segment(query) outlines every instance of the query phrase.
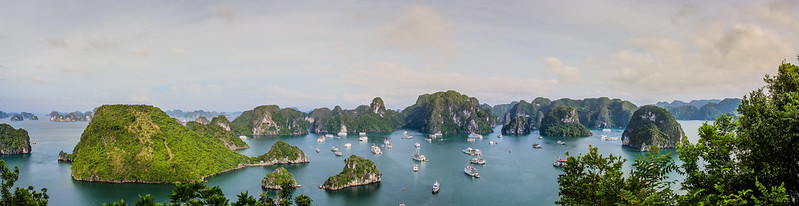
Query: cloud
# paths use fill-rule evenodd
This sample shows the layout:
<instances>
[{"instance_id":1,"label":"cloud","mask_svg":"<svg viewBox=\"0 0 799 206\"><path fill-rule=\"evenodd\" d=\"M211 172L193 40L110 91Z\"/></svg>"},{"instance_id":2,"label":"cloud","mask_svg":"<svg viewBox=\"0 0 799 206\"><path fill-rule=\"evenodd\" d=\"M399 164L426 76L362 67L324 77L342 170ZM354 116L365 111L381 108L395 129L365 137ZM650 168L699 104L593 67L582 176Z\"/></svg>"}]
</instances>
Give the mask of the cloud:
<instances>
[{"instance_id":1,"label":"cloud","mask_svg":"<svg viewBox=\"0 0 799 206\"><path fill-rule=\"evenodd\" d=\"M543 58L549 69L559 77L560 82L567 83L572 83L580 81L582 79L580 75L579 70L575 67L565 66L559 59L552 57Z\"/></svg>"},{"instance_id":2,"label":"cloud","mask_svg":"<svg viewBox=\"0 0 799 206\"><path fill-rule=\"evenodd\" d=\"M144 56L148 56L150 53L148 49L144 48L139 48L137 49L133 49L131 52L137 55Z\"/></svg>"},{"instance_id":3,"label":"cloud","mask_svg":"<svg viewBox=\"0 0 799 206\"><path fill-rule=\"evenodd\" d=\"M398 18L384 26L379 32L384 44L417 51L433 48L439 49L447 53L455 52L452 47L451 34L453 27L450 23L445 21L434 8L420 5L415 5L406 9L400 14Z\"/></svg>"},{"instance_id":4,"label":"cloud","mask_svg":"<svg viewBox=\"0 0 799 206\"><path fill-rule=\"evenodd\" d=\"M47 82L40 77L38 76L34 76L30 79L34 82L42 84L46 83Z\"/></svg>"},{"instance_id":5,"label":"cloud","mask_svg":"<svg viewBox=\"0 0 799 206\"><path fill-rule=\"evenodd\" d=\"M113 48L118 46L118 43L115 42L104 38L88 37L84 39L84 40L89 49L92 49L101 50Z\"/></svg>"},{"instance_id":6,"label":"cloud","mask_svg":"<svg viewBox=\"0 0 799 206\"><path fill-rule=\"evenodd\" d=\"M229 22L234 21L236 18L237 12L233 9L229 7L225 6L218 6L220 7L216 7L215 11L216 15Z\"/></svg>"},{"instance_id":7,"label":"cloud","mask_svg":"<svg viewBox=\"0 0 799 206\"><path fill-rule=\"evenodd\" d=\"M170 49L171 52L175 54L182 55L180 56L186 55L186 51L184 49L178 48L174 48Z\"/></svg>"},{"instance_id":8,"label":"cloud","mask_svg":"<svg viewBox=\"0 0 799 206\"><path fill-rule=\"evenodd\" d=\"M149 90L141 90L136 92L133 94L129 95L129 96L128 100L132 102L133 103L150 103L151 101L150 94Z\"/></svg>"},{"instance_id":9,"label":"cloud","mask_svg":"<svg viewBox=\"0 0 799 206\"><path fill-rule=\"evenodd\" d=\"M87 70L83 69L78 69L65 67L65 68L60 69L61 72L68 73L80 74L87 75L91 75L91 72Z\"/></svg>"},{"instance_id":10,"label":"cloud","mask_svg":"<svg viewBox=\"0 0 799 206\"><path fill-rule=\"evenodd\" d=\"M64 39L58 38L48 38L47 40L48 44L54 47L59 48L68 48L68 45Z\"/></svg>"}]
</instances>

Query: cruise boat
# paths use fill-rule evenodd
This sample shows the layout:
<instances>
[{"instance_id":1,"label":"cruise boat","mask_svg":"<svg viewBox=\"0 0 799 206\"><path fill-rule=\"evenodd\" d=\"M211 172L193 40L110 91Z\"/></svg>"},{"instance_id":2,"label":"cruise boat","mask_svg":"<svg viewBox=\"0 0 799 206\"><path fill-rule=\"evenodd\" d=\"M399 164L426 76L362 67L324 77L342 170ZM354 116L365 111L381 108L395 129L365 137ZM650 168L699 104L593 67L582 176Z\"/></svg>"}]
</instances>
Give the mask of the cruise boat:
<instances>
[{"instance_id":1,"label":"cruise boat","mask_svg":"<svg viewBox=\"0 0 799 206\"><path fill-rule=\"evenodd\" d=\"M332 148L331 146L331 151L336 152L340 150L336 147L334 146L333 146Z\"/></svg>"},{"instance_id":2,"label":"cruise boat","mask_svg":"<svg viewBox=\"0 0 799 206\"><path fill-rule=\"evenodd\" d=\"M425 138L425 142L426 141L430 143L432 143L432 139L430 138Z\"/></svg>"},{"instance_id":3,"label":"cruise boat","mask_svg":"<svg viewBox=\"0 0 799 206\"><path fill-rule=\"evenodd\" d=\"M420 146L420 143L416 142L415 144L414 142L414 146L417 148L420 148L421 144Z\"/></svg>"},{"instance_id":4,"label":"cruise boat","mask_svg":"<svg viewBox=\"0 0 799 206\"><path fill-rule=\"evenodd\" d=\"M319 136L321 137L317 138L317 142L319 143L323 143L325 141L325 137L323 136Z\"/></svg>"},{"instance_id":5,"label":"cruise boat","mask_svg":"<svg viewBox=\"0 0 799 206\"><path fill-rule=\"evenodd\" d=\"M347 136L347 133L345 132L340 132L338 133L337 134L337 135L343 137Z\"/></svg>"},{"instance_id":6,"label":"cruise boat","mask_svg":"<svg viewBox=\"0 0 799 206\"><path fill-rule=\"evenodd\" d=\"M359 132L359 136L366 136L368 135L364 132Z\"/></svg>"},{"instance_id":7,"label":"cruise boat","mask_svg":"<svg viewBox=\"0 0 799 206\"><path fill-rule=\"evenodd\" d=\"M334 152L336 156L342 156L343 154L339 151L335 151L337 152Z\"/></svg>"},{"instance_id":8,"label":"cruise boat","mask_svg":"<svg viewBox=\"0 0 799 206\"><path fill-rule=\"evenodd\" d=\"M563 141L559 141L561 140L557 141L557 144L564 145L565 145L565 142Z\"/></svg>"},{"instance_id":9,"label":"cruise boat","mask_svg":"<svg viewBox=\"0 0 799 206\"><path fill-rule=\"evenodd\" d=\"M371 149L374 154L382 154L382 152L379 147L378 147L374 145L373 146L372 144Z\"/></svg>"},{"instance_id":10,"label":"cruise boat","mask_svg":"<svg viewBox=\"0 0 799 206\"><path fill-rule=\"evenodd\" d=\"M326 134L325 137L328 138L334 138L334 135L330 134Z\"/></svg>"},{"instance_id":11,"label":"cruise boat","mask_svg":"<svg viewBox=\"0 0 799 206\"><path fill-rule=\"evenodd\" d=\"M618 137L606 137L605 140L608 141L614 141L618 140Z\"/></svg>"},{"instance_id":12,"label":"cruise boat","mask_svg":"<svg viewBox=\"0 0 799 206\"><path fill-rule=\"evenodd\" d=\"M542 149L542 145L538 143L536 143L531 146L535 149Z\"/></svg>"},{"instance_id":13,"label":"cruise boat","mask_svg":"<svg viewBox=\"0 0 799 206\"><path fill-rule=\"evenodd\" d=\"M565 167L567 164L567 160L565 159L557 159L553 164L554 167Z\"/></svg>"},{"instance_id":14,"label":"cruise boat","mask_svg":"<svg viewBox=\"0 0 799 206\"><path fill-rule=\"evenodd\" d=\"M384 139L384 144L388 145L389 144L391 143L389 141L386 136Z\"/></svg>"},{"instance_id":15,"label":"cruise boat","mask_svg":"<svg viewBox=\"0 0 799 206\"><path fill-rule=\"evenodd\" d=\"M470 147L467 147L469 148L463 150L463 152L470 155L471 156L478 155L482 155L481 151L478 149L474 149Z\"/></svg>"},{"instance_id":16,"label":"cruise boat","mask_svg":"<svg viewBox=\"0 0 799 206\"><path fill-rule=\"evenodd\" d=\"M363 141L367 141L368 139L369 138L365 136L361 136L360 138L359 136L359 140L363 142Z\"/></svg>"},{"instance_id":17,"label":"cruise boat","mask_svg":"<svg viewBox=\"0 0 799 206\"><path fill-rule=\"evenodd\" d=\"M543 137L541 136L539 136L538 139L543 139Z\"/></svg>"},{"instance_id":18,"label":"cruise boat","mask_svg":"<svg viewBox=\"0 0 799 206\"><path fill-rule=\"evenodd\" d=\"M440 132L436 132L435 134L438 138L439 137L443 136L442 132L438 131Z\"/></svg>"},{"instance_id":19,"label":"cruise boat","mask_svg":"<svg viewBox=\"0 0 799 206\"><path fill-rule=\"evenodd\" d=\"M497 137L499 138L503 138L503 135L502 134L498 134Z\"/></svg>"},{"instance_id":20,"label":"cruise boat","mask_svg":"<svg viewBox=\"0 0 799 206\"><path fill-rule=\"evenodd\" d=\"M600 139L604 140L609 136L606 135L600 135Z\"/></svg>"},{"instance_id":21,"label":"cruise boat","mask_svg":"<svg viewBox=\"0 0 799 206\"><path fill-rule=\"evenodd\" d=\"M434 134L431 134L430 133L429 138L435 138L438 137Z\"/></svg>"},{"instance_id":22,"label":"cruise boat","mask_svg":"<svg viewBox=\"0 0 799 206\"><path fill-rule=\"evenodd\" d=\"M423 162L428 161L426 157L424 155L420 154L418 148L415 153L412 156L412 158L413 160Z\"/></svg>"},{"instance_id":23,"label":"cruise boat","mask_svg":"<svg viewBox=\"0 0 799 206\"><path fill-rule=\"evenodd\" d=\"M490 140L489 143L491 145L493 145L498 144L492 140Z\"/></svg>"},{"instance_id":24,"label":"cruise boat","mask_svg":"<svg viewBox=\"0 0 799 206\"><path fill-rule=\"evenodd\" d=\"M481 139L483 138L482 135L474 133L472 133L467 136L470 138L477 138Z\"/></svg>"},{"instance_id":25,"label":"cruise boat","mask_svg":"<svg viewBox=\"0 0 799 206\"><path fill-rule=\"evenodd\" d=\"M608 128L606 128L601 131L603 132L610 132L612 131Z\"/></svg>"},{"instance_id":26,"label":"cruise boat","mask_svg":"<svg viewBox=\"0 0 799 206\"><path fill-rule=\"evenodd\" d=\"M477 169L473 167L469 166L466 166L465 170L464 168L464 173L472 177L480 178L478 177L480 177Z\"/></svg>"},{"instance_id":27,"label":"cruise boat","mask_svg":"<svg viewBox=\"0 0 799 206\"><path fill-rule=\"evenodd\" d=\"M418 165L414 164L413 168L413 172L418 172Z\"/></svg>"},{"instance_id":28,"label":"cruise boat","mask_svg":"<svg viewBox=\"0 0 799 206\"><path fill-rule=\"evenodd\" d=\"M385 145L387 149L392 149L393 147L391 143L386 143Z\"/></svg>"},{"instance_id":29,"label":"cruise boat","mask_svg":"<svg viewBox=\"0 0 799 206\"><path fill-rule=\"evenodd\" d=\"M347 143L343 146L346 148L350 148L351 147L351 143Z\"/></svg>"},{"instance_id":30,"label":"cruise boat","mask_svg":"<svg viewBox=\"0 0 799 206\"><path fill-rule=\"evenodd\" d=\"M440 188L440 185L437 180L436 181L433 185L432 189L432 193L434 193L434 194L439 192Z\"/></svg>"},{"instance_id":31,"label":"cruise boat","mask_svg":"<svg viewBox=\"0 0 799 206\"><path fill-rule=\"evenodd\" d=\"M467 138L467 141L469 142L473 142L477 139L473 138L469 137L471 138Z\"/></svg>"},{"instance_id":32,"label":"cruise boat","mask_svg":"<svg viewBox=\"0 0 799 206\"><path fill-rule=\"evenodd\" d=\"M486 163L485 159L484 159L477 157L469 160L471 164L476 164L485 165Z\"/></svg>"},{"instance_id":33,"label":"cruise boat","mask_svg":"<svg viewBox=\"0 0 799 206\"><path fill-rule=\"evenodd\" d=\"M414 136L408 135L408 132L406 131L404 131L402 139L412 139L413 137Z\"/></svg>"}]
</instances>

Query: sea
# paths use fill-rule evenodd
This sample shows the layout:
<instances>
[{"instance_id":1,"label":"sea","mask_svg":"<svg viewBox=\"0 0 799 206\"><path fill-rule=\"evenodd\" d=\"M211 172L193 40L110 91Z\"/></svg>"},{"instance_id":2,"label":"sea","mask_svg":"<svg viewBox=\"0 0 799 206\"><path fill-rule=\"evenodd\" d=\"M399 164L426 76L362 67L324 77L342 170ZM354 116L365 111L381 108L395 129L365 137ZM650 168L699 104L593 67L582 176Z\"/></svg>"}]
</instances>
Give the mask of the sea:
<instances>
[{"instance_id":1,"label":"sea","mask_svg":"<svg viewBox=\"0 0 799 206\"><path fill-rule=\"evenodd\" d=\"M588 153L589 146L597 147L601 154L619 156L627 160L624 166L624 172L629 173L633 161L645 153L622 147L620 137L624 128L615 128L610 131L592 130L593 137L542 137L536 132L526 135L497 137L501 132L501 126L496 126L494 131L473 142L467 141L467 134L446 134L429 142L424 140L429 135L411 130L399 130L389 133L368 133L368 141L359 141L359 134L350 134L345 137L328 138L322 143L317 143L317 138L324 135L312 133L300 136L247 136L245 140L251 148L237 151L248 156L258 156L268 151L274 142L283 140L302 149L310 159L310 163L302 164L250 167L221 174L207 179L206 186L220 186L230 202L235 202L241 191L257 197L263 192L275 198L277 192L262 189L260 183L265 175L279 167L285 167L302 186L294 191L294 195L304 194L311 197L314 205L544 205L554 205L559 198L557 179L563 169L553 167L553 162L560 158L566 158L566 154L575 155ZM47 188L50 205L100 205L120 200L124 200L132 205L140 196L150 194L160 202L166 201L174 186L167 184L117 184L76 181L71 178L71 164L56 161L59 151L72 152L88 122L54 122L43 120L11 122L7 118L0 121L28 131L33 144L31 154L0 156L10 167L19 166L20 176L15 187ZM356 155L372 160L382 174L382 182L335 191L327 191L318 188L327 178L342 171L345 157ZM465 175L464 170L472 157L462 151L469 147L481 150L486 161L486 165L471 165L478 169L480 178L475 178ZM697 130L704 121L678 121L691 142L697 142ZM428 162L415 162L411 157L416 151L428 157ZM677 165L681 164L674 149L664 149L663 154L670 154ZM440 193L432 194L431 187L437 180L441 185ZM372 153L370 149L372 145L380 146L383 153L378 155ZM685 178L676 173L670 173L670 180L680 180ZM330 147L338 147L344 156L335 156ZM615 141L601 140L600 135L619 138ZM386 138L392 143L393 149L384 148L384 142ZM532 144L542 144L543 149L533 149ZM405 131L412 139L403 139ZM413 171L414 164L418 164L418 172ZM564 141L566 145L558 145L556 141ZM352 144L351 148L344 148L346 143ZM413 144L418 142L421 146L417 149ZM679 190L679 185L673 185L674 190Z\"/></svg>"}]
</instances>

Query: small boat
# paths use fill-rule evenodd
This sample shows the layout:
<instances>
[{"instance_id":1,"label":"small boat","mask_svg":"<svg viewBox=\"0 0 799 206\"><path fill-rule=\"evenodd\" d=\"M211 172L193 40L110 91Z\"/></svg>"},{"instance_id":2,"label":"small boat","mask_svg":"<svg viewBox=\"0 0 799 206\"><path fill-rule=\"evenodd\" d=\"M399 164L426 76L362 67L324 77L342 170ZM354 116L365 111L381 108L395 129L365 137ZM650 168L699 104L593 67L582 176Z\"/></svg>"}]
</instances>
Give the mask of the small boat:
<instances>
[{"instance_id":1,"label":"small boat","mask_svg":"<svg viewBox=\"0 0 799 206\"><path fill-rule=\"evenodd\" d=\"M492 140L490 140L489 143L491 145L493 145L498 144Z\"/></svg>"},{"instance_id":2,"label":"small boat","mask_svg":"<svg viewBox=\"0 0 799 206\"><path fill-rule=\"evenodd\" d=\"M426 141L430 143L432 143L432 139L430 138L425 138L425 142Z\"/></svg>"},{"instance_id":3,"label":"small boat","mask_svg":"<svg viewBox=\"0 0 799 206\"><path fill-rule=\"evenodd\" d=\"M412 159L416 161L420 161L423 162L428 161L426 157L423 155L417 153L412 156Z\"/></svg>"},{"instance_id":4,"label":"small boat","mask_svg":"<svg viewBox=\"0 0 799 206\"><path fill-rule=\"evenodd\" d=\"M474 133L472 133L467 136L470 138L477 138L481 139L483 138L482 135Z\"/></svg>"},{"instance_id":5,"label":"small boat","mask_svg":"<svg viewBox=\"0 0 799 206\"><path fill-rule=\"evenodd\" d=\"M565 145L565 142L563 141L559 141L561 140L557 141L557 144L564 145Z\"/></svg>"},{"instance_id":6,"label":"small boat","mask_svg":"<svg viewBox=\"0 0 799 206\"><path fill-rule=\"evenodd\" d=\"M606 137L605 140L608 141L614 141L618 140L618 137Z\"/></svg>"},{"instance_id":7,"label":"small boat","mask_svg":"<svg viewBox=\"0 0 799 206\"><path fill-rule=\"evenodd\" d=\"M241 135L238 137L241 139L247 139L247 136Z\"/></svg>"},{"instance_id":8,"label":"small boat","mask_svg":"<svg viewBox=\"0 0 799 206\"><path fill-rule=\"evenodd\" d=\"M502 134L498 134L497 137L499 138L503 138L503 135Z\"/></svg>"},{"instance_id":9,"label":"small boat","mask_svg":"<svg viewBox=\"0 0 799 206\"><path fill-rule=\"evenodd\" d=\"M606 128L601 131L603 132L610 132L612 131L608 128Z\"/></svg>"},{"instance_id":10,"label":"small boat","mask_svg":"<svg viewBox=\"0 0 799 206\"><path fill-rule=\"evenodd\" d=\"M466 141L471 142L475 142L476 139L474 138L470 138L472 137L466 139L468 140Z\"/></svg>"},{"instance_id":11,"label":"small boat","mask_svg":"<svg viewBox=\"0 0 799 206\"><path fill-rule=\"evenodd\" d=\"M318 148L316 148L316 152L319 153L320 151L320 149Z\"/></svg>"},{"instance_id":12,"label":"small boat","mask_svg":"<svg viewBox=\"0 0 799 206\"><path fill-rule=\"evenodd\" d=\"M443 136L443 134L439 131L440 132L436 132L435 135L439 137Z\"/></svg>"},{"instance_id":13,"label":"small boat","mask_svg":"<svg viewBox=\"0 0 799 206\"><path fill-rule=\"evenodd\" d=\"M385 147L388 149L392 149L393 147L391 143L390 142L386 142Z\"/></svg>"},{"instance_id":14,"label":"small boat","mask_svg":"<svg viewBox=\"0 0 799 206\"><path fill-rule=\"evenodd\" d=\"M543 139L543 137L541 136L539 136L538 139Z\"/></svg>"},{"instance_id":15,"label":"small boat","mask_svg":"<svg viewBox=\"0 0 799 206\"><path fill-rule=\"evenodd\" d=\"M480 177L477 169L473 167L469 166L466 166L465 170L464 168L464 173L472 177L480 178L478 177Z\"/></svg>"},{"instance_id":16,"label":"small boat","mask_svg":"<svg viewBox=\"0 0 799 206\"><path fill-rule=\"evenodd\" d=\"M347 143L343 146L346 148L350 148L351 147L351 143Z\"/></svg>"},{"instance_id":17,"label":"small boat","mask_svg":"<svg viewBox=\"0 0 799 206\"><path fill-rule=\"evenodd\" d=\"M345 132L340 132L338 133L337 134L337 135L343 137L347 136L347 133Z\"/></svg>"},{"instance_id":18,"label":"small boat","mask_svg":"<svg viewBox=\"0 0 799 206\"><path fill-rule=\"evenodd\" d=\"M485 165L486 163L485 159L484 159L477 157L469 160L471 164L476 164Z\"/></svg>"},{"instance_id":19,"label":"small boat","mask_svg":"<svg viewBox=\"0 0 799 206\"><path fill-rule=\"evenodd\" d=\"M334 146L333 146L332 148L331 146L331 151L336 152L340 150L336 147Z\"/></svg>"},{"instance_id":20,"label":"small boat","mask_svg":"<svg viewBox=\"0 0 799 206\"><path fill-rule=\"evenodd\" d=\"M366 136L368 135L364 132L359 132L359 136Z\"/></svg>"},{"instance_id":21,"label":"small boat","mask_svg":"<svg viewBox=\"0 0 799 206\"><path fill-rule=\"evenodd\" d=\"M323 143L325 141L325 137L324 136L320 136L317 140L318 143Z\"/></svg>"},{"instance_id":22,"label":"small boat","mask_svg":"<svg viewBox=\"0 0 799 206\"><path fill-rule=\"evenodd\" d=\"M440 189L440 185L436 179L436 182L433 184L432 191L433 194L438 193Z\"/></svg>"},{"instance_id":23,"label":"small boat","mask_svg":"<svg viewBox=\"0 0 799 206\"><path fill-rule=\"evenodd\" d=\"M542 149L542 145L537 143L536 143L531 146L535 149Z\"/></svg>"},{"instance_id":24,"label":"small boat","mask_svg":"<svg viewBox=\"0 0 799 206\"><path fill-rule=\"evenodd\" d=\"M374 154L382 154L382 152L379 147L378 147L374 145L373 146L372 144L371 149Z\"/></svg>"},{"instance_id":25,"label":"small boat","mask_svg":"<svg viewBox=\"0 0 799 206\"><path fill-rule=\"evenodd\" d=\"M363 142L363 141L367 141L368 139L369 138L365 136L361 136L360 138L359 136L359 140Z\"/></svg>"},{"instance_id":26,"label":"small boat","mask_svg":"<svg viewBox=\"0 0 799 206\"><path fill-rule=\"evenodd\" d=\"M418 172L418 165L414 164L413 168L413 172Z\"/></svg>"},{"instance_id":27,"label":"small boat","mask_svg":"<svg viewBox=\"0 0 799 206\"><path fill-rule=\"evenodd\" d=\"M557 159L553 164L554 167L562 167L566 166L567 163L565 162L568 160L564 159Z\"/></svg>"},{"instance_id":28,"label":"small boat","mask_svg":"<svg viewBox=\"0 0 799 206\"><path fill-rule=\"evenodd\" d=\"M469 148L463 150L463 152L470 155L471 156L478 155L482 155L481 151L478 149L474 149L470 147L467 147Z\"/></svg>"},{"instance_id":29,"label":"small boat","mask_svg":"<svg viewBox=\"0 0 799 206\"><path fill-rule=\"evenodd\" d=\"M414 145L415 147L420 148L421 144L420 146L420 143L416 142Z\"/></svg>"},{"instance_id":30,"label":"small boat","mask_svg":"<svg viewBox=\"0 0 799 206\"><path fill-rule=\"evenodd\" d=\"M325 137L328 138L334 138L334 135L330 134L326 134Z\"/></svg>"},{"instance_id":31,"label":"small boat","mask_svg":"<svg viewBox=\"0 0 799 206\"><path fill-rule=\"evenodd\" d=\"M335 151L337 152L334 152L336 156L342 156L343 154L339 151Z\"/></svg>"},{"instance_id":32,"label":"small boat","mask_svg":"<svg viewBox=\"0 0 799 206\"><path fill-rule=\"evenodd\" d=\"M605 140L607 137L607 135L600 135L600 139Z\"/></svg>"},{"instance_id":33,"label":"small boat","mask_svg":"<svg viewBox=\"0 0 799 206\"><path fill-rule=\"evenodd\" d=\"M429 138L435 138L438 137L434 134L431 134L430 133Z\"/></svg>"}]
</instances>

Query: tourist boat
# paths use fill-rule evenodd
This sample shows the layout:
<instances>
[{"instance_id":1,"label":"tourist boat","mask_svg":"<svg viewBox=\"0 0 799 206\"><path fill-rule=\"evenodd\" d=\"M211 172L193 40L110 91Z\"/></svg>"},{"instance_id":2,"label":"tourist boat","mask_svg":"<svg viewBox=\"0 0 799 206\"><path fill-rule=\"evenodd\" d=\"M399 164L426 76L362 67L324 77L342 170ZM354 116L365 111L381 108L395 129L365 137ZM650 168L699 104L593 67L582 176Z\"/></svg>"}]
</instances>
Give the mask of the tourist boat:
<instances>
[{"instance_id":1,"label":"tourist boat","mask_svg":"<svg viewBox=\"0 0 799 206\"><path fill-rule=\"evenodd\" d=\"M340 150L336 147L334 146L333 146L332 148L331 146L331 151L336 152Z\"/></svg>"},{"instance_id":2,"label":"tourist boat","mask_svg":"<svg viewBox=\"0 0 799 206\"><path fill-rule=\"evenodd\" d=\"M415 144L414 142L414 146L418 148L420 148L421 144L420 146L420 143L416 142Z\"/></svg>"},{"instance_id":3,"label":"tourist boat","mask_svg":"<svg viewBox=\"0 0 799 206\"><path fill-rule=\"evenodd\" d=\"M340 132L336 134L339 136L344 137L348 134L345 132Z\"/></svg>"},{"instance_id":4,"label":"tourist boat","mask_svg":"<svg viewBox=\"0 0 799 206\"><path fill-rule=\"evenodd\" d=\"M385 144L386 148L390 149L394 148L393 147L391 143L387 143Z\"/></svg>"},{"instance_id":5,"label":"tourist boat","mask_svg":"<svg viewBox=\"0 0 799 206\"><path fill-rule=\"evenodd\" d=\"M485 165L486 163L485 159L484 159L477 157L469 160L471 164L476 164Z\"/></svg>"},{"instance_id":6,"label":"tourist boat","mask_svg":"<svg viewBox=\"0 0 799 206\"><path fill-rule=\"evenodd\" d=\"M541 136L539 136L538 139L543 139L543 137Z\"/></svg>"},{"instance_id":7,"label":"tourist boat","mask_svg":"<svg viewBox=\"0 0 799 206\"><path fill-rule=\"evenodd\" d=\"M342 156L343 154L339 151L335 151L337 152L334 152L336 156Z\"/></svg>"},{"instance_id":8,"label":"tourist boat","mask_svg":"<svg viewBox=\"0 0 799 206\"><path fill-rule=\"evenodd\" d=\"M423 162L428 161L426 157L424 155L420 154L418 148L415 153L412 156L412 158L413 160Z\"/></svg>"},{"instance_id":9,"label":"tourist boat","mask_svg":"<svg viewBox=\"0 0 799 206\"><path fill-rule=\"evenodd\" d=\"M491 145L498 144L492 140L490 140L489 143Z\"/></svg>"},{"instance_id":10,"label":"tourist boat","mask_svg":"<svg viewBox=\"0 0 799 206\"><path fill-rule=\"evenodd\" d=\"M618 137L606 137L605 140L608 141L614 141L618 140Z\"/></svg>"},{"instance_id":11,"label":"tourist boat","mask_svg":"<svg viewBox=\"0 0 799 206\"><path fill-rule=\"evenodd\" d=\"M606 128L601 131L603 132L610 132L612 131L608 128Z\"/></svg>"},{"instance_id":12,"label":"tourist boat","mask_svg":"<svg viewBox=\"0 0 799 206\"><path fill-rule=\"evenodd\" d=\"M368 139L369 138L365 136L361 136L360 138L359 136L359 140L363 142L363 141L367 141Z\"/></svg>"},{"instance_id":13,"label":"tourist boat","mask_svg":"<svg viewBox=\"0 0 799 206\"><path fill-rule=\"evenodd\" d=\"M429 138L435 138L438 137L434 134L431 134L430 133Z\"/></svg>"},{"instance_id":14,"label":"tourist boat","mask_svg":"<svg viewBox=\"0 0 799 206\"><path fill-rule=\"evenodd\" d=\"M318 143L323 143L325 141L325 137L324 136L320 136L317 140Z\"/></svg>"},{"instance_id":15,"label":"tourist boat","mask_svg":"<svg viewBox=\"0 0 799 206\"><path fill-rule=\"evenodd\" d=\"M373 146L372 144L371 149L374 154L382 154L382 152L379 147L378 147L374 145Z\"/></svg>"},{"instance_id":16,"label":"tourist boat","mask_svg":"<svg viewBox=\"0 0 799 206\"><path fill-rule=\"evenodd\" d=\"M247 139L247 136L241 135L238 137L241 139Z\"/></svg>"},{"instance_id":17,"label":"tourist boat","mask_svg":"<svg viewBox=\"0 0 799 206\"><path fill-rule=\"evenodd\" d=\"M432 193L434 193L434 194L439 192L440 188L440 185L437 180L436 181L433 185L432 189Z\"/></svg>"},{"instance_id":18,"label":"tourist boat","mask_svg":"<svg viewBox=\"0 0 799 206\"><path fill-rule=\"evenodd\" d=\"M502 134L498 134L497 137L499 138L503 138L503 135Z\"/></svg>"},{"instance_id":19,"label":"tourist boat","mask_svg":"<svg viewBox=\"0 0 799 206\"><path fill-rule=\"evenodd\" d=\"M388 144L387 145L391 143L389 141L386 136L384 139L384 144Z\"/></svg>"},{"instance_id":20,"label":"tourist boat","mask_svg":"<svg viewBox=\"0 0 799 206\"><path fill-rule=\"evenodd\" d=\"M346 148L350 148L351 147L351 143L347 143L343 146Z\"/></svg>"},{"instance_id":21,"label":"tourist boat","mask_svg":"<svg viewBox=\"0 0 799 206\"><path fill-rule=\"evenodd\" d=\"M359 132L359 136L366 136L368 135L364 132Z\"/></svg>"},{"instance_id":22,"label":"tourist boat","mask_svg":"<svg viewBox=\"0 0 799 206\"><path fill-rule=\"evenodd\" d=\"M418 172L418 165L414 164L413 168L413 172Z\"/></svg>"},{"instance_id":23,"label":"tourist boat","mask_svg":"<svg viewBox=\"0 0 799 206\"><path fill-rule=\"evenodd\" d=\"M554 167L562 167L566 166L567 162L566 164L567 160L565 159L557 159L553 164Z\"/></svg>"},{"instance_id":24,"label":"tourist boat","mask_svg":"<svg viewBox=\"0 0 799 206\"><path fill-rule=\"evenodd\" d=\"M472 177L480 178L478 177L480 177L477 169L473 167L469 166L466 166L465 170L464 168L464 173Z\"/></svg>"},{"instance_id":25,"label":"tourist boat","mask_svg":"<svg viewBox=\"0 0 799 206\"><path fill-rule=\"evenodd\" d=\"M320 149L318 148L316 148L316 152L319 153L320 151Z\"/></svg>"},{"instance_id":26,"label":"tourist boat","mask_svg":"<svg viewBox=\"0 0 799 206\"><path fill-rule=\"evenodd\" d=\"M440 132L436 132L435 135L439 137L443 136L443 134L439 131Z\"/></svg>"},{"instance_id":27,"label":"tourist boat","mask_svg":"<svg viewBox=\"0 0 799 206\"><path fill-rule=\"evenodd\" d=\"M609 136L606 135L600 135L600 139L604 140Z\"/></svg>"},{"instance_id":28,"label":"tourist boat","mask_svg":"<svg viewBox=\"0 0 799 206\"><path fill-rule=\"evenodd\" d=\"M474 133L472 133L467 136L470 138L477 138L481 139L483 138L482 135Z\"/></svg>"},{"instance_id":29,"label":"tourist boat","mask_svg":"<svg viewBox=\"0 0 799 206\"><path fill-rule=\"evenodd\" d=\"M535 149L542 149L542 145L537 143L536 143L531 146Z\"/></svg>"},{"instance_id":30,"label":"tourist boat","mask_svg":"<svg viewBox=\"0 0 799 206\"><path fill-rule=\"evenodd\" d=\"M563 141L559 141L561 140L557 141L557 144L564 145L565 145L565 142Z\"/></svg>"},{"instance_id":31,"label":"tourist boat","mask_svg":"<svg viewBox=\"0 0 799 206\"><path fill-rule=\"evenodd\" d=\"M334 138L334 135L330 134L326 134L325 137L328 138Z\"/></svg>"},{"instance_id":32,"label":"tourist boat","mask_svg":"<svg viewBox=\"0 0 799 206\"><path fill-rule=\"evenodd\" d=\"M425 138L425 142L426 141L430 143L432 143L432 139L430 138Z\"/></svg>"},{"instance_id":33,"label":"tourist boat","mask_svg":"<svg viewBox=\"0 0 799 206\"><path fill-rule=\"evenodd\" d=\"M469 137L471 138L467 138L467 141L469 142L473 142L477 139L473 138Z\"/></svg>"},{"instance_id":34,"label":"tourist boat","mask_svg":"<svg viewBox=\"0 0 799 206\"><path fill-rule=\"evenodd\" d=\"M465 149L464 148L463 152L470 155L471 156L478 155L482 155L481 151L478 149L474 149L470 147L469 147Z\"/></svg>"}]
</instances>

